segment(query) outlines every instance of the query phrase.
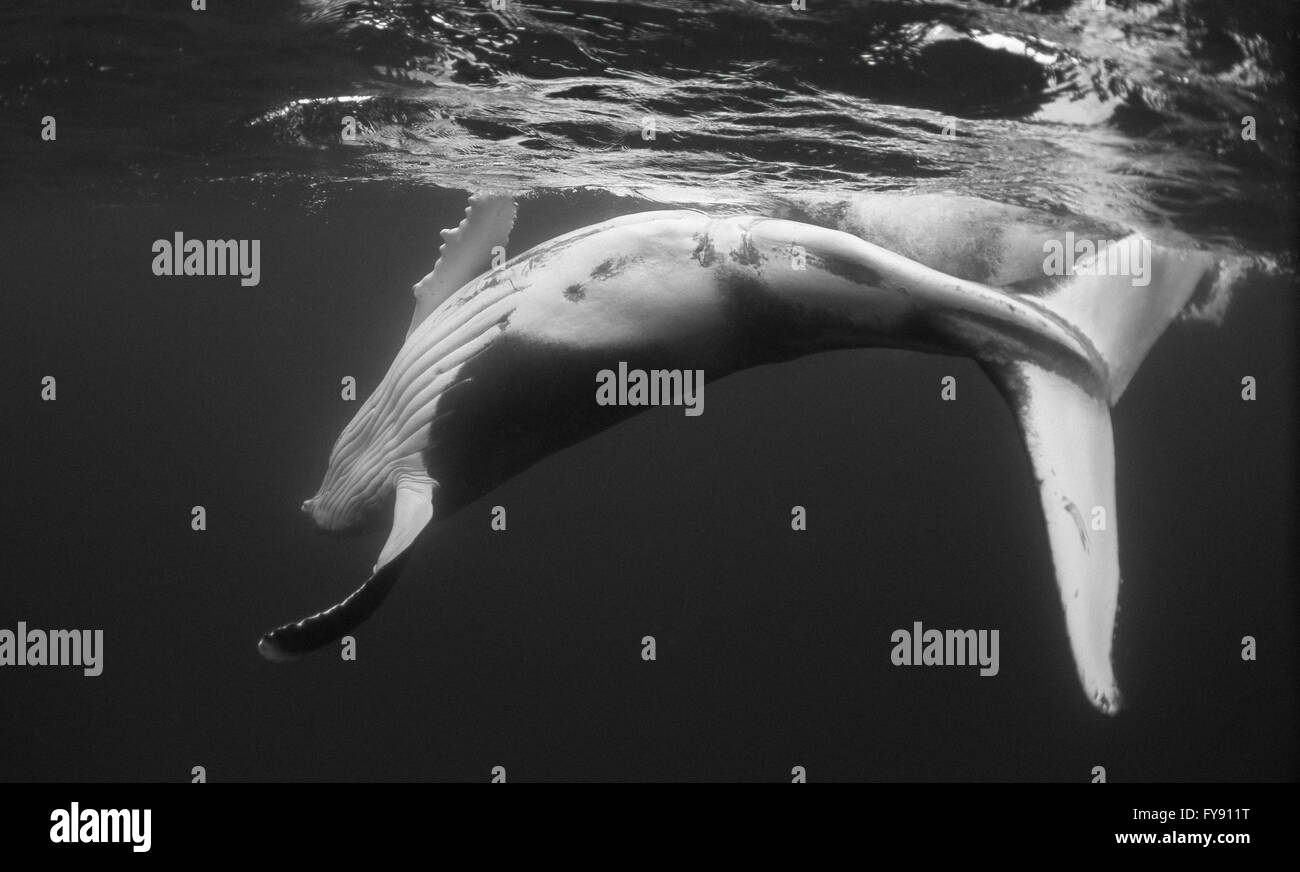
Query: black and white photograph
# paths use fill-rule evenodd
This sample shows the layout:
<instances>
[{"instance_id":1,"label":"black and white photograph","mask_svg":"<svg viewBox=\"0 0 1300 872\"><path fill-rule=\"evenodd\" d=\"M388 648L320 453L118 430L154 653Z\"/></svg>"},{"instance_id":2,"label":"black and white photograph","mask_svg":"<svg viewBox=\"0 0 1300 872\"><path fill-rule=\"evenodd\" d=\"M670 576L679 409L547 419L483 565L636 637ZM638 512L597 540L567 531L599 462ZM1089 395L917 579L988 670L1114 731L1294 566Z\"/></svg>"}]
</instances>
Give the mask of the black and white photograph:
<instances>
[{"instance_id":1,"label":"black and white photograph","mask_svg":"<svg viewBox=\"0 0 1300 872\"><path fill-rule=\"evenodd\" d=\"M1300 776L1297 587L1296 4L1283 0L6 0L0 4L0 152L5 583L0 590L0 784L718 783L1009 784L1271 784ZM114 815L65 790L35 838L54 847L113 840L149 852L146 818ZM1252 820L1225 798L1220 807L1125 813L1133 828L1178 844L1249 843Z\"/></svg>"}]
</instances>

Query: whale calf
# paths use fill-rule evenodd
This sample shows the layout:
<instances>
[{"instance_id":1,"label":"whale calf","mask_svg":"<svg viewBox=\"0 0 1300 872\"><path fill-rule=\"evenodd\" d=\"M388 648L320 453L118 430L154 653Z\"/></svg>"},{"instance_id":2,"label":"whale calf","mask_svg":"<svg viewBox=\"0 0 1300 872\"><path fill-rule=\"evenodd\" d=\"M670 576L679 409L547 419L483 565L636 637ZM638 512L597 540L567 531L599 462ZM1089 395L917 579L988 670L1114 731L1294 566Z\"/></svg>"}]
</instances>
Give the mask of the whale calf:
<instances>
[{"instance_id":1,"label":"whale calf","mask_svg":"<svg viewBox=\"0 0 1300 872\"><path fill-rule=\"evenodd\" d=\"M1090 274L1042 278L1032 294L998 288L940 272L842 230L777 218L672 210L635 213L562 234L492 268L492 252L506 243L516 208L509 197L472 196L464 222L448 231L435 269L415 286L416 309L408 335L387 373L337 439L320 490L301 506L320 529L338 533L360 530L392 506L391 529L369 579L342 603L263 635L258 648L269 660L290 660L338 638L368 618L396 582L417 534L545 457L609 427L645 407L601 404L595 398L598 372L618 367L702 372L708 382L740 370L833 349L887 347L974 358L994 382L1015 414L1036 480L1068 634L1082 687L1096 709L1113 714L1121 704L1110 658L1120 578L1111 411L1151 347L1214 267L1205 253L1152 248L1150 284L1136 288L1126 276Z\"/></svg>"}]
</instances>

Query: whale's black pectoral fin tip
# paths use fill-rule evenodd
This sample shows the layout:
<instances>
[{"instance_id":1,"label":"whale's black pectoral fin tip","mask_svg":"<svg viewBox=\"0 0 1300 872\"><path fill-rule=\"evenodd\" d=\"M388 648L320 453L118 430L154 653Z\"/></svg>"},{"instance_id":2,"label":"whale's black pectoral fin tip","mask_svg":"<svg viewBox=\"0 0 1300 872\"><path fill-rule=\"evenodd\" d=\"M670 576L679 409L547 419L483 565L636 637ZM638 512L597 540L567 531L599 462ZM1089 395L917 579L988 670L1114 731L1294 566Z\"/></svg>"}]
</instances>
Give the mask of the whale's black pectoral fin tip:
<instances>
[{"instance_id":1,"label":"whale's black pectoral fin tip","mask_svg":"<svg viewBox=\"0 0 1300 872\"><path fill-rule=\"evenodd\" d=\"M1114 452L1109 402L1065 376L1024 361L998 366L986 366L1014 409L1037 482L1059 595L1063 606L1072 650L1083 688L1096 709L1109 715L1118 712L1121 700L1113 673L1111 657L1120 579L1115 498Z\"/></svg>"},{"instance_id":2,"label":"whale's black pectoral fin tip","mask_svg":"<svg viewBox=\"0 0 1300 872\"><path fill-rule=\"evenodd\" d=\"M283 625L265 634L258 643L259 653L269 661L282 662L296 659L338 639L359 625L375 611L394 586L404 567L410 550L409 546L393 559L379 567L364 584L342 601L323 611L301 620Z\"/></svg>"},{"instance_id":3,"label":"whale's black pectoral fin tip","mask_svg":"<svg viewBox=\"0 0 1300 872\"><path fill-rule=\"evenodd\" d=\"M283 625L264 635L258 644L258 650L266 659L279 662L294 659L334 641L359 625L377 609L397 581L418 535L427 526L433 515L432 496L437 484L421 470L408 470L396 476L393 526L370 578L348 597L334 606L300 621Z\"/></svg>"}]
</instances>

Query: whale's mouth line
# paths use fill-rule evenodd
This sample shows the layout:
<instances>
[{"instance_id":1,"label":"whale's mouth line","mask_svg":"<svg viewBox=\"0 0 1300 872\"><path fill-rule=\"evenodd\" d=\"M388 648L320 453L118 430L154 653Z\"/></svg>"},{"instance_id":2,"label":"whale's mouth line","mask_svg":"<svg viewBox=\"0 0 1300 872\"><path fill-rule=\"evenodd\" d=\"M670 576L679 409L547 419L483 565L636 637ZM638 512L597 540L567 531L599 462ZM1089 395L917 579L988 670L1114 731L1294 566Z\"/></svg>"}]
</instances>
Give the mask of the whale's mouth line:
<instances>
[{"instance_id":1,"label":"whale's mouth line","mask_svg":"<svg viewBox=\"0 0 1300 872\"><path fill-rule=\"evenodd\" d=\"M348 523L340 524L335 517L331 516L323 520L315 512L324 499L319 494L303 501L300 506L300 511L308 517L316 534L333 538L351 538L362 533L367 532L363 523Z\"/></svg>"}]
</instances>

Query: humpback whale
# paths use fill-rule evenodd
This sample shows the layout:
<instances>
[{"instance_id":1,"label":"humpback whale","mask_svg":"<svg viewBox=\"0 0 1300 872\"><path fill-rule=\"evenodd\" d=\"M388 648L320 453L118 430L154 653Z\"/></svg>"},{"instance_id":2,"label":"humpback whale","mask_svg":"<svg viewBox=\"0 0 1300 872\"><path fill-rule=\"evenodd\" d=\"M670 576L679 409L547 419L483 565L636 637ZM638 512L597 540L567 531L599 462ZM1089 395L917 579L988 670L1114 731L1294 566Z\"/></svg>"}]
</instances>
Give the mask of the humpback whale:
<instances>
[{"instance_id":1,"label":"humpback whale","mask_svg":"<svg viewBox=\"0 0 1300 872\"><path fill-rule=\"evenodd\" d=\"M361 530L392 507L391 528L369 579L341 603L263 635L258 650L271 661L293 659L340 637L371 615L397 580L418 534L543 458L605 429L643 408L595 402L596 373L619 366L703 372L708 382L743 369L833 349L887 347L974 358L994 382L1014 412L1036 481L1058 590L1080 682L1095 709L1114 714L1122 702L1112 669L1111 650L1120 581L1111 410L1159 336L1212 271L1213 259L1203 253L1153 247L1151 284L1141 288L1117 275L1040 276L1034 287L1000 287L947 274L840 229L779 218L672 210L640 212L574 230L493 266L513 226L516 204L508 196L474 195L458 228L442 231L444 243L434 270L414 287L416 305L408 335L383 379L337 438L320 490L301 507L321 530L339 533ZM1107 517L1103 530L1093 529L1098 509Z\"/></svg>"}]
</instances>

